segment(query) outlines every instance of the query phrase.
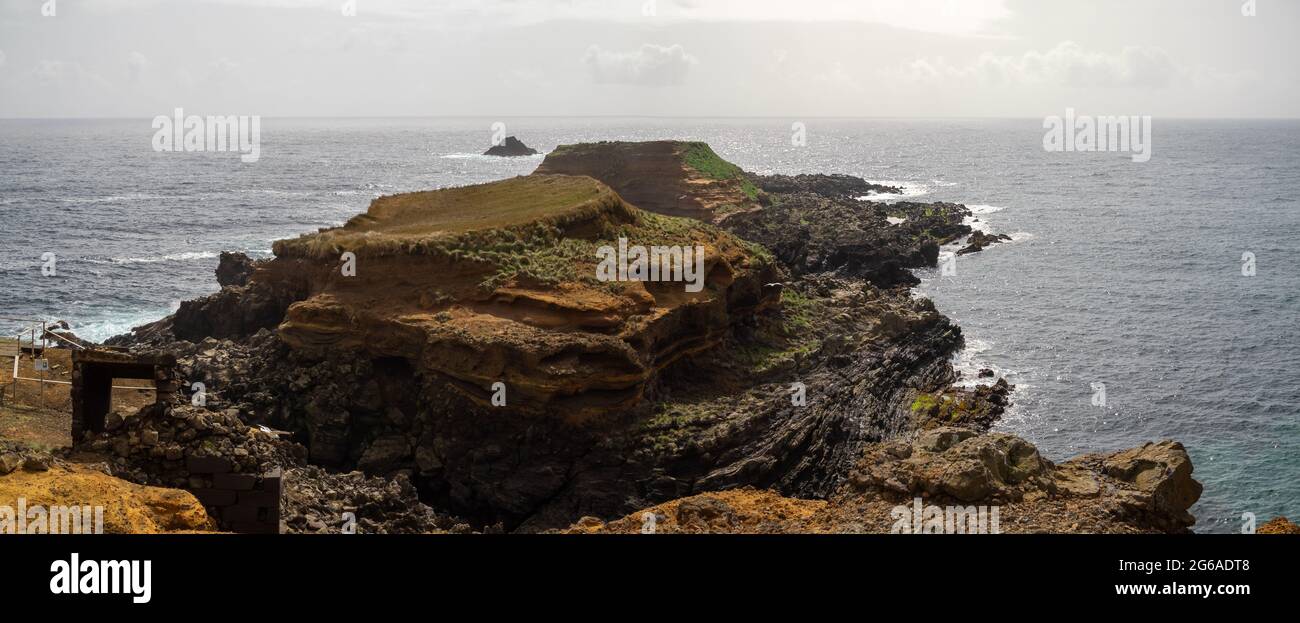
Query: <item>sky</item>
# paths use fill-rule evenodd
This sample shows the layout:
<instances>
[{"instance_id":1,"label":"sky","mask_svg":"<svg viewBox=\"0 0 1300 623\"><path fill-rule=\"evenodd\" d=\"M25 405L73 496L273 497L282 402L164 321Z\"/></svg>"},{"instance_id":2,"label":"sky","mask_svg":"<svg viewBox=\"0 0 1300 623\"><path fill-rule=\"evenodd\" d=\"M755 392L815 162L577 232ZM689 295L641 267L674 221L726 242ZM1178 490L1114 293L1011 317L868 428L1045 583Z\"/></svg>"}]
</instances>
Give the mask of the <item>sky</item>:
<instances>
[{"instance_id":1,"label":"sky","mask_svg":"<svg viewBox=\"0 0 1300 623\"><path fill-rule=\"evenodd\" d=\"M1300 2L1293 0L156 0L0 0L0 117L154 117L180 107L193 114L295 116L1002 117L1043 117L1074 108L1081 114L1180 117L1300 117Z\"/></svg>"}]
</instances>

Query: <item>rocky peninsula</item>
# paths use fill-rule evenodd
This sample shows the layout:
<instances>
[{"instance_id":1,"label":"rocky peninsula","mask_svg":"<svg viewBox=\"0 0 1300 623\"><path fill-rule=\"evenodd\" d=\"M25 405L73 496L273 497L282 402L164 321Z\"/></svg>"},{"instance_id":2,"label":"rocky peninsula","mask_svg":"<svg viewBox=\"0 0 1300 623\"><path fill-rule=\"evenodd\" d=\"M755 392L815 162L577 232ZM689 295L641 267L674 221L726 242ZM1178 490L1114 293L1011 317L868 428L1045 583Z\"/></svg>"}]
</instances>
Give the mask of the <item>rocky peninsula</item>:
<instances>
[{"instance_id":1,"label":"rocky peninsula","mask_svg":"<svg viewBox=\"0 0 1300 623\"><path fill-rule=\"evenodd\" d=\"M345 509L369 532L504 531L630 532L642 529L647 513L667 532L890 532L890 509L900 504L999 505L1002 531L1105 532L1183 532L1195 521L1186 511L1201 493L1182 445L1168 441L1054 464L1023 439L988 430L1010 403L1013 388L1000 378L971 389L957 387L951 358L964 345L961 330L908 288L918 282L910 269L935 265L942 246L971 236L962 204L866 201L863 195L901 191L844 175L755 176L724 160L703 142L596 143L556 147L532 175L472 186L383 197L344 225L276 243L269 261L224 254L217 270L221 291L183 304L175 314L109 341L115 346L177 357L177 407L150 407L110 422L111 429L75 441L77 450L102 456L114 476L145 485L187 486L176 466L191 456L229 458L251 470L284 469L281 531L336 531ZM599 278L601 249L701 249L701 287L693 292L680 282ZM203 406L193 406L195 382L207 390Z\"/></svg>"}]
</instances>

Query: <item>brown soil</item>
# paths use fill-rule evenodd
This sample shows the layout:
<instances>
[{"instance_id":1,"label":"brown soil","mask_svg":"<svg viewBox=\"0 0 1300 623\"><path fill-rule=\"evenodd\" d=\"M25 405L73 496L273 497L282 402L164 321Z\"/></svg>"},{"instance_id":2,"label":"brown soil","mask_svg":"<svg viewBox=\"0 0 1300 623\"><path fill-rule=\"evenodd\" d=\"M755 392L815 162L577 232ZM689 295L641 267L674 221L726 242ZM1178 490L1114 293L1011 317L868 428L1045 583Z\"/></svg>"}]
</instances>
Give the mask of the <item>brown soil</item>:
<instances>
[{"instance_id":1,"label":"brown soil","mask_svg":"<svg viewBox=\"0 0 1300 623\"><path fill-rule=\"evenodd\" d=\"M71 412L67 411L6 404L0 408L0 439L14 440L39 448L50 449L71 446Z\"/></svg>"}]
</instances>

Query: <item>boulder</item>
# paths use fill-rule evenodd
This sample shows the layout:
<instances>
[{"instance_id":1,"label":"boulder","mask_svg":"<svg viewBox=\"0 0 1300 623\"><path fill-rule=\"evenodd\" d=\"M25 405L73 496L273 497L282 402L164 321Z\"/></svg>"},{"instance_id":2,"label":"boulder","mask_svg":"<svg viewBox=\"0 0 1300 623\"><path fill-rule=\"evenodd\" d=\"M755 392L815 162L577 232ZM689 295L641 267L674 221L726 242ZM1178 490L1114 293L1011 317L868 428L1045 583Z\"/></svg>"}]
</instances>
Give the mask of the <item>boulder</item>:
<instances>
[{"instance_id":1,"label":"boulder","mask_svg":"<svg viewBox=\"0 0 1300 623\"><path fill-rule=\"evenodd\" d=\"M1192 478L1193 467L1190 458L1181 443L1167 440L1157 443L1147 443L1139 447L1110 454L1102 460L1103 469L1106 474L1119 480L1132 484L1141 492L1149 496L1148 508L1158 515L1165 516L1173 523L1191 526L1196 520L1187 511L1199 498L1203 490L1202 484Z\"/></svg>"},{"instance_id":2,"label":"boulder","mask_svg":"<svg viewBox=\"0 0 1300 623\"><path fill-rule=\"evenodd\" d=\"M1010 236L1003 234L990 234L976 230L970 237L966 246L957 251L956 254L960 255L972 253L980 251L990 245L1011 240Z\"/></svg>"},{"instance_id":3,"label":"boulder","mask_svg":"<svg viewBox=\"0 0 1300 623\"><path fill-rule=\"evenodd\" d=\"M239 252L224 252L220 253L218 265L216 269L217 282L223 287L228 286L244 286L256 268L256 262L243 253Z\"/></svg>"},{"instance_id":4,"label":"boulder","mask_svg":"<svg viewBox=\"0 0 1300 623\"><path fill-rule=\"evenodd\" d=\"M903 494L942 494L963 502L1021 499L1026 491L1052 489L1049 478L1053 465L1041 457L1033 445L1015 436L1001 433L984 433L961 427L940 427L918 432L910 442L901 440L880 444L870 449L859 463L850 482L859 492L874 489Z\"/></svg>"},{"instance_id":5,"label":"boulder","mask_svg":"<svg viewBox=\"0 0 1300 623\"><path fill-rule=\"evenodd\" d=\"M1256 534L1300 534L1300 526L1290 521L1285 517L1277 517L1256 528Z\"/></svg>"},{"instance_id":6,"label":"boulder","mask_svg":"<svg viewBox=\"0 0 1300 623\"><path fill-rule=\"evenodd\" d=\"M8 474L16 470L23 465L24 460L21 454L13 452L0 453L0 475Z\"/></svg>"},{"instance_id":7,"label":"boulder","mask_svg":"<svg viewBox=\"0 0 1300 623\"><path fill-rule=\"evenodd\" d=\"M358 461L357 467L364 471L374 473L384 473L396 468L399 464L411 454L411 446L408 439L404 436L398 435L389 435L374 440L365 450Z\"/></svg>"}]
</instances>

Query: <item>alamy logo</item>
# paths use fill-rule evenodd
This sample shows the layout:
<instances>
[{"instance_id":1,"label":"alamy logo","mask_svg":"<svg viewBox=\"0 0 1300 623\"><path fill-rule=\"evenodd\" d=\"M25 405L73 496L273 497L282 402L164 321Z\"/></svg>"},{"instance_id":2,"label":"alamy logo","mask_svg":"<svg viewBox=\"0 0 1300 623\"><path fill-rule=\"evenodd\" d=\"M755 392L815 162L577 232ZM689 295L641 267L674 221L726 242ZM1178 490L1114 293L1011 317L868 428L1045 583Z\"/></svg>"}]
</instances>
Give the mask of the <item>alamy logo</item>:
<instances>
[{"instance_id":1,"label":"alamy logo","mask_svg":"<svg viewBox=\"0 0 1300 623\"><path fill-rule=\"evenodd\" d=\"M504 382L497 381L491 384L492 395L490 401L493 407L506 406L507 402L506 392L507 388Z\"/></svg>"},{"instance_id":2,"label":"alamy logo","mask_svg":"<svg viewBox=\"0 0 1300 623\"><path fill-rule=\"evenodd\" d=\"M182 108L176 108L172 117L161 115L155 117L151 125L156 131L152 140L153 149L158 152L182 151L187 152L239 152L241 161L245 163L256 163L260 157L260 116L237 115L200 117L196 115L185 116Z\"/></svg>"},{"instance_id":3,"label":"alamy logo","mask_svg":"<svg viewBox=\"0 0 1300 623\"><path fill-rule=\"evenodd\" d=\"M704 286L704 247L697 245L693 247L671 246L653 246L629 245L627 238L619 238L617 248L602 244L595 253L601 260L595 269L598 281L685 281L685 290L692 293L701 292Z\"/></svg>"},{"instance_id":4,"label":"alamy logo","mask_svg":"<svg viewBox=\"0 0 1300 623\"><path fill-rule=\"evenodd\" d=\"M198 407L202 407L206 406L206 387L204 383L198 381L194 381L191 386L192 391L191 402L192 406Z\"/></svg>"},{"instance_id":5,"label":"alamy logo","mask_svg":"<svg viewBox=\"0 0 1300 623\"><path fill-rule=\"evenodd\" d=\"M806 391L806 385L801 382L793 382L790 387L791 403L794 406L801 407L806 406L807 402Z\"/></svg>"},{"instance_id":6,"label":"alamy logo","mask_svg":"<svg viewBox=\"0 0 1300 623\"><path fill-rule=\"evenodd\" d=\"M151 561L101 561L91 560L81 561L78 553L72 553L69 560L56 560L49 566L53 575L50 581L50 591L54 594L130 594L134 603L148 603L151 598Z\"/></svg>"},{"instance_id":7,"label":"alamy logo","mask_svg":"<svg viewBox=\"0 0 1300 623\"><path fill-rule=\"evenodd\" d=\"M1250 252L1243 252L1241 258L1241 276L1252 277L1256 276L1256 257L1254 253Z\"/></svg>"},{"instance_id":8,"label":"alamy logo","mask_svg":"<svg viewBox=\"0 0 1300 623\"><path fill-rule=\"evenodd\" d=\"M0 534L102 534L104 525L104 506L58 506L28 505L25 497L18 497L16 509L8 505L0 505Z\"/></svg>"},{"instance_id":9,"label":"alamy logo","mask_svg":"<svg viewBox=\"0 0 1300 623\"><path fill-rule=\"evenodd\" d=\"M1092 382L1090 385L1093 391L1090 402L1092 406L1104 408L1108 406L1107 399L1107 393L1106 384L1102 382Z\"/></svg>"},{"instance_id":10,"label":"alamy logo","mask_svg":"<svg viewBox=\"0 0 1300 623\"><path fill-rule=\"evenodd\" d=\"M924 504L922 498L916 497L912 506L898 505L892 508L890 514L894 522L891 528L891 533L898 534L1000 534L1000 506L949 506L943 507Z\"/></svg>"},{"instance_id":11,"label":"alamy logo","mask_svg":"<svg viewBox=\"0 0 1300 623\"><path fill-rule=\"evenodd\" d=\"M794 122L791 126L791 145L795 147L803 147L807 145L807 130L806 125L802 122Z\"/></svg>"},{"instance_id":12,"label":"alamy logo","mask_svg":"<svg viewBox=\"0 0 1300 623\"><path fill-rule=\"evenodd\" d=\"M1152 120L1150 116L1076 116L1074 108L1067 108L1065 117L1049 116L1044 119L1043 128L1047 130L1043 139L1044 150L1050 152L1097 152L1101 151L1122 152L1132 152L1132 162L1146 162L1150 160L1152 151Z\"/></svg>"},{"instance_id":13,"label":"alamy logo","mask_svg":"<svg viewBox=\"0 0 1300 623\"><path fill-rule=\"evenodd\" d=\"M940 276L957 276L957 255L951 251L944 251L939 254L938 261Z\"/></svg>"}]
</instances>

